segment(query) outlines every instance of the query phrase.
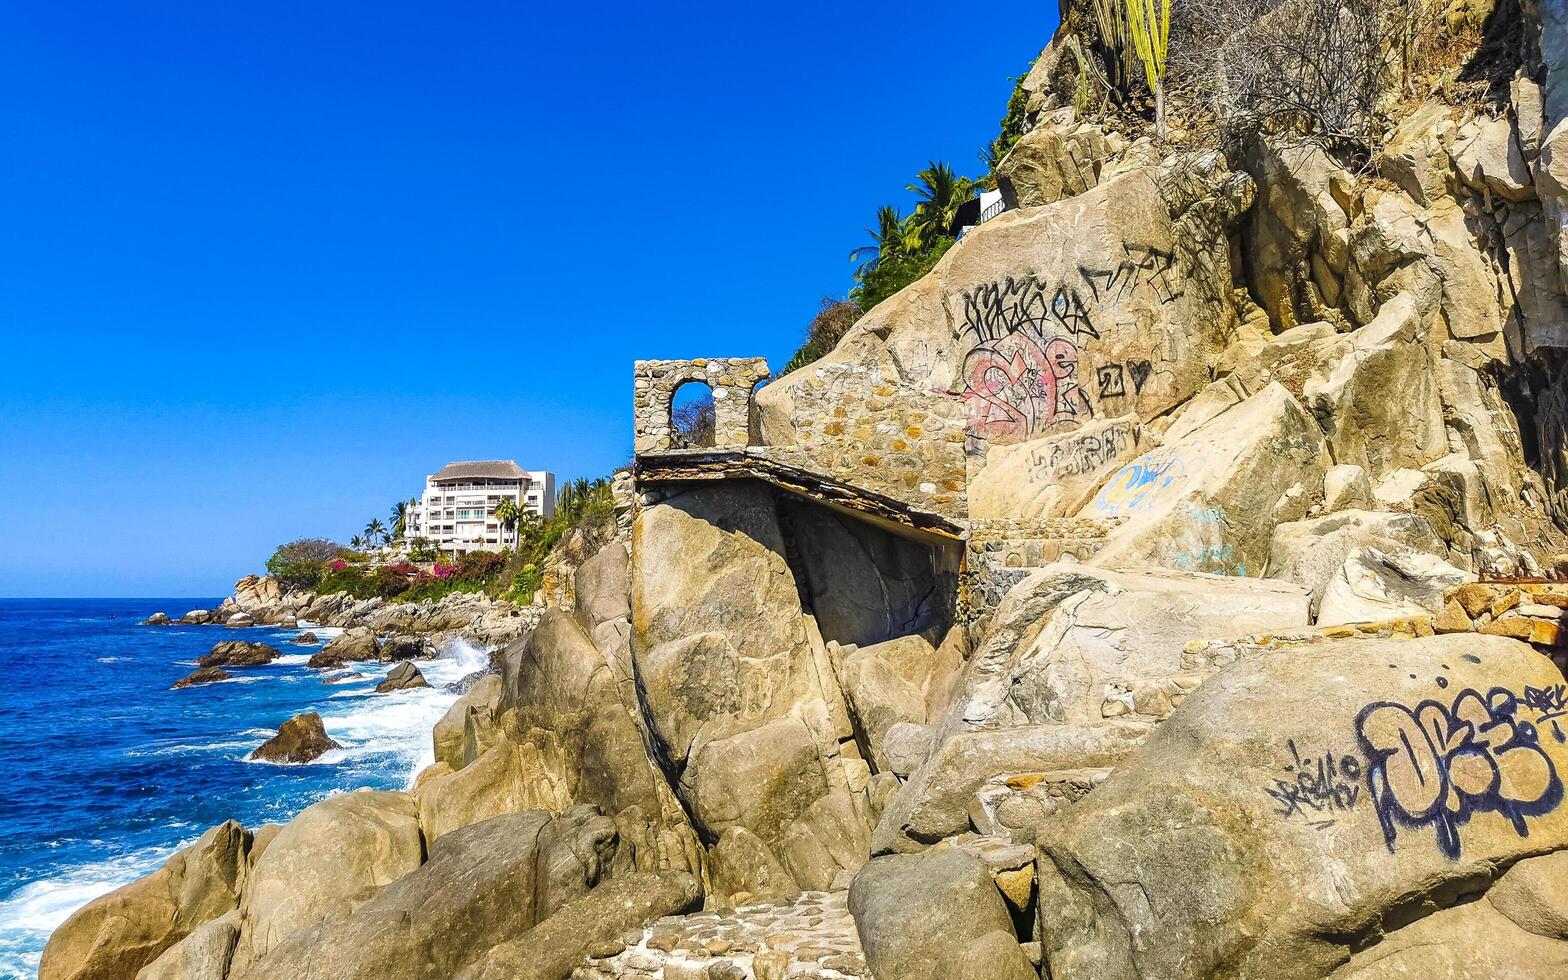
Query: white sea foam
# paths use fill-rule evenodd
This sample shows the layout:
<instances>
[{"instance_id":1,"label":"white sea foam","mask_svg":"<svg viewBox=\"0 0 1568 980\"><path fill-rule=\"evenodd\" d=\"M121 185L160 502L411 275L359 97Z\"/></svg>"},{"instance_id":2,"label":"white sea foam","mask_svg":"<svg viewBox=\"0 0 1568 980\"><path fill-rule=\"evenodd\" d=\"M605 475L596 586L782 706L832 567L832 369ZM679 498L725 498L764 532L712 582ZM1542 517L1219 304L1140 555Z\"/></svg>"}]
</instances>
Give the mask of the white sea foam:
<instances>
[{"instance_id":1,"label":"white sea foam","mask_svg":"<svg viewBox=\"0 0 1568 980\"><path fill-rule=\"evenodd\" d=\"M345 747L325 754L317 761L327 763L379 753L394 753L407 768L407 783L410 787L417 772L435 761L429 732L459 696L445 691L447 685L488 665L490 649L459 639L443 642L437 659L415 663L431 687L377 694L369 692L393 665L363 666L375 673L331 695L322 714L327 733Z\"/></svg>"},{"instance_id":2,"label":"white sea foam","mask_svg":"<svg viewBox=\"0 0 1568 980\"><path fill-rule=\"evenodd\" d=\"M278 666L296 666L305 664L311 659L311 654L290 654L279 656L272 661L272 664Z\"/></svg>"},{"instance_id":3,"label":"white sea foam","mask_svg":"<svg viewBox=\"0 0 1568 980\"><path fill-rule=\"evenodd\" d=\"M224 752L240 749L254 748L256 743L253 737L241 740L237 739L195 744L179 743L150 748L127 750L126 755L130 757L153 757L170 756L206 752ZM275 733L269 731L264 734L268 737Z\"/></svg>"},{"instance_id":4,"label":"white sea foam","mask_svg":"<svg viewBox=\"0 0 1568 980\"><path fill-rule=\"evenodd\" d=\"M40 949L50 933L82 905L153 871L170 855L188 842L169 847L149 848L99 862L63 869L52 877L30 882L0 901L0 971L7 975L33 974L37 969L38 953L17 951Z\"/></svg>"},{"instance_id":5,"label":"white sea foam","mask_svg":"<svg viewBox=\"0 0 1568 980\"><path fill-rule=\"evenodd\" d=\"M337 637L343 633L344 629L340 627L321 626L304 621L297 621L298 633L311 632L321 639L326 640Z\"/></svg>"}]
</instances>

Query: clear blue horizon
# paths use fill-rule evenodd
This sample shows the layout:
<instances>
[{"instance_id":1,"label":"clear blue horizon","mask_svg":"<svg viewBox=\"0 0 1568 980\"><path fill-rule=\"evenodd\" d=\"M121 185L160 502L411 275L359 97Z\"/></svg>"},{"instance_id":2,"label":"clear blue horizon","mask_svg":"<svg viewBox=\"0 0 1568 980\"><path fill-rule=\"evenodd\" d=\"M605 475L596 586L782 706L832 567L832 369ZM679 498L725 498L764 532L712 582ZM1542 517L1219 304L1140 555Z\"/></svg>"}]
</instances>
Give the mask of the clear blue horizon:
<instances>
[{"instance_id":1,"label":"clear blue horizon","mask_svg":"<svg viewBox=\"0 0 1568 980\"><path fill-rule=\"evenodd\" d=\"M421 488L424 475L453 459L508 458L566 479L604 474L630 457L631 363L635 358L765 354L776 369L790 356L821 299L851 286L848 258L882 203L910 206L904 186L932 158L978 173L977 152L995 136L1012 85L1055 30L1055 4L1001 4L967 24L936 3L689 5L679 11L615 3L588 10L478 3L457 12L407 2L265 6L154 2L79 5L17 0L0 11L0 105L10 123L0 135L0 317L8 347L0 368L0 481L12 489L0 528L0 596L195 596L225 593L284 540L308 535L344 539Z\"/></svg>"}]
</instances>

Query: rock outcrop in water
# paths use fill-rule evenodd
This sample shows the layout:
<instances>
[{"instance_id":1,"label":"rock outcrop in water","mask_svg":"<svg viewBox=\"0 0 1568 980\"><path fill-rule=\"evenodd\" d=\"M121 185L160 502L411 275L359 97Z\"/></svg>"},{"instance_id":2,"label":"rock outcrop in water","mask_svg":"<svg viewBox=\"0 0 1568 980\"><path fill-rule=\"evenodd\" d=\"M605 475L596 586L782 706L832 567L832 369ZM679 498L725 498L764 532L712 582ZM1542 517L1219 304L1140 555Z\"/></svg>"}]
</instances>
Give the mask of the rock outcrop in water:
<instances>
[{"instance_id":1,"label":"rock outcrop in water","mask_svg":"<svg viewBox=\"0 0 1568 980\"><path fill-rule=\"evenodd\" d=\"M205 667L213 666L234 667L263 666L270 663L281 655L277 649L265 643L241 641L225 641L215 645L210 652L197 660L198 666Z\"/></svg>"},{"instance_id":2,"label":"rock outcrop in water","mask_svg":"<svg viewBox=\"0 0 1568 980\"><path fill-rule=\"evenodd\" d=\"M1303 978L1559 976L1568 965L1568 897L1559 881L1568 844L1568 644L1562 637L1568 516L1568 31L1561 1L1523 5L1524 53L1505 102L1464 107L1433 98L1395 120L1369 177L1320 149L1255 137L1242 153L1178 152L1087 122L1055 92L1065 47L1049 48L1024 86L1031 129L998 167L1018 207L970 231L925 277L867 313L830 355L753 393L755 357L639 362L634 376L636 469L617 483L619 536L557 583L554 608L505 619L531 626L434 728L434 762L406 793L355 792L321 802L263 840L227 824L243 860L210 860L211 842L178 854L162 872L83 908L50 941L42 976L254 980L288 977L643 978ZM255 579L208 619L285 617L358 626L319 654L325 662L390 658L374 636L466 627L460 606L406 611L318 596L296 603ZM669 395L691 380L711 385L720 404L713 447L685 449L671 441Z\"/></svg>"},{"instance_id":3,"label":"rock outcrop in water","mask_svg":"<svg viewBox=\"0 0 1568 980\"><path fill-rule=\"evenodd\" d=\"M276 734L252 752L249 759L282 763L304 763L312 761L326 752L342 746L327 735L322 718L318 713L312 712L292 717L281 726Z\"/></svg>"},{"instance_id":4,"label":"rock outcrop in water","mask_svg":"<svg viewBox=\"0 0 1568 980\"><path fill-rule=\"evenodd\" d=\"M214 683L230 679L231 675L218 666L204 666L198 668L175 682L170 689L180 689Z\"/></svg>"}]
</instances>

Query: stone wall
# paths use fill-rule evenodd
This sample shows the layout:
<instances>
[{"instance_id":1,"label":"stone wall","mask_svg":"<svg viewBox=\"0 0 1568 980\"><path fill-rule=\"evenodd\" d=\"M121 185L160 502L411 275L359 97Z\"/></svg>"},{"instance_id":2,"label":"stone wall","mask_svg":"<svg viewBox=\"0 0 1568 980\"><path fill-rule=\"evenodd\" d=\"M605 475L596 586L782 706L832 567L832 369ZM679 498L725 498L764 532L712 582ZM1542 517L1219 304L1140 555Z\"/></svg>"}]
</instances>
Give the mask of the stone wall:
<instances>
[{"instance_id":1,"label":"stone wall","mask_svg":"<svg viewBox=\"0 0 1568 980\"><path fill-rule=\"evenodd\" d=\"M634 367L634 429L635 451L639 453L666 451L673 448L672 401L677 389L688 383L702 383L712 390L715 416L714 447L746 447L751 441L751 411L752 393L756 384L771 374L764 358L698 358L689 360L638 360Z\"/></svg>"},{"instance_id":2,"label":"stone wall","mask_svg":"<svg viewBox=\"0 0 1568 980\"><path fill-rule=\"evenodd\" d=\"M1088 561L1100 550L1110 532L1121 521L1086 518L1052 518L1048 519L971 519L958 601L960 621L979 627L1006 594L1032 571L1060 560Z\"/></svg>"},{"instance_id":3,"label":"stone wall","mask_svg":"<svg viewBox=\"0 0 1568 980\"><path fill-rule=\"evenodd\" d=\"M959 398L902 381L896 372L874 360L821 361L802 370L787 394L791 405L786 426L765 423L761 434L773 450L840 481L865 487L930 511L960 518L967 513L964 415ZM762 403L775 396L765 387Z\"/></svg>"}]
</instances>

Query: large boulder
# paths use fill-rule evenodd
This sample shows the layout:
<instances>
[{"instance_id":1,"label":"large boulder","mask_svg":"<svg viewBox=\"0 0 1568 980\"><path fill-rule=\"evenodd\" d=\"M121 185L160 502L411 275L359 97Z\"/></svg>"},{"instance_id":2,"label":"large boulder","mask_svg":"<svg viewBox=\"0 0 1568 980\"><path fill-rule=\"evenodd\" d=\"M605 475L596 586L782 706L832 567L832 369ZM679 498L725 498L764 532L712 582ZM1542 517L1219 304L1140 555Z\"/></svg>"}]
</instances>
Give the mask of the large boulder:
<instances>
[{"instance_id":1,"label":"large boulder","mask_svg":"<svg viewBox=\"0 0 1568 980\"><path fill-rule=\"evenodd\" d=\"M179 689L215 683L230 679L231 675L219 667L211 666L201 667L181 678L171 685L171 689Z\"/></svg>"},{"instance_id":2,"label":"large boulder","mask_svg":"<svg viewBox=\"0 0 1568 980\"><path fill-rule=\"evenodd\" d=\"M1511 866L1486 894L1488 902L1518 926L1536 935L1558 940L1568 940L1568 851L1557 851L1550 854L1523 860Z\"/></svg>"},{"instance_id":3,"label":"large boulder","mask_svg":"<svg viewBox=\"0 0 1568 980\"><path fill-rule=\"evenodd\" d=\"M1146 726L1118 719L1097 725L1062 724L1040 725L1016 725L990 731L963 731L946 737L885 805L871 842L872 852L917 852L944 838L955 836L971 830L979 792L993 779L1026 786L1043 782L1045 775L1086 774L1111 768L1140 745L1149 732Z\"/></svg>"},{"instance_id":4,"label":"large boulder","mask_svg":"<svg viewBox=\"0 0 1568 980\"><path fill-rule=\"evenodd\" d=\"M428 682L422 673L410 662L402 659L388 673L385 679L375 687L376 693L387 693L396 691L429 687Z\"/></svg>"},{"instance_id":5,"label":"large boulder","mask_svg":"<svg viewBox=\"0 0 1568 980\"><path fill-rule=\"evenodd\" d=\"M1316 616L1325 591L1341 572L1347 559L1360 548L1375 548L1387 552L1412 549L1434 555L1445 554L1444 542L1424 519L1412 514L1370 511L1352 508L1308 519L1280 524L1274 528L1267 567L1267 577L1293 582L1310 590L1312 614Z\"/></svg>"},{"instance_id":6,"label":"large boulder","mask_svg":"<svg viewBox=\"0 0 1568 980\"><path fill-rule=\"evenodd\" d=\"M1336 463L1362 465L1374 483L1399 467L1419 467L1449 453L1438 386L1428 346L1426 323L1436 298L1406 291L1381 304L1374 319L1361 329L1313 344L1306 355L1319 363L1303 383L1303 403L1328 433L1328 446Z\"/></svg>"},{"instance_id":7,"label":"large boulder","mask_svg":"<svg viewBox=\"0 0 1568 980\"><path fill-rule=\"evenodd\" d=\"M434 657L436 652L435 646L427 636L391 636L382 641L377 652L378 658L383 661L405 661L415 659L428 659Z\"/></svg>"},{"instance_id":8,"label":"large boulder","mask_svg":"<svg viewBox=\"0 0 1568 980\"><path fill-rule=\"evenodd\" d=\"M237 980L257 961L296 932L357 908L393 881L421 866L424 850L412 797L405 793L361 790L328 798L304 810L274 836L252 868L241 905L242 925L240 940L235 950L231 974ZM256 973L256 980L270 976L264 971Z\"/></svg>"},{"instance_id":9,"label":"large boulder","mask_svg":"<svg viewBox=\"0 0 1568 980\"><path fill-rule=\"evenodd\" d=\"M500 675L490 675L480 679L452 705L432 730L433 754L437 762L445 762L453 772L473 761L478 755L467 756L467 745L482 750L494 741L493 733L496 711L502 694L502 680Z\"/></svg>"},{"instance_id":10,"label":"large boulder","mask_svg":"<svg viewBox=\"0 0 1568 980\"><path fill-rule=\"evenodd\" d=\"M312 657L307 666L314 668L329 668L340 667L347 662L379 659L380 643L374 632L366 627L350 627L330 640L326 646Z\"/></svg>"},{"instance_id":11,"label":"large boulder","mask_svg":"<svg viewBox=\"0 0 1568 980\"><path fill-rule=\"evenodd\" d=\"M1466 572L1433 555L1407 548L1383 549L1364 547L1352 552L1325 588L1317 622L1320 626L1365 622L1437 613L1443 608L1445 592L1471 577Z\"/></svg>"},{"instance_id":12,"label":"large boulder","mask_svg":"<svg viewBox=\"0 0 1568 980\"><path fill-rule=\"evenodd\" d=\"M615 942L621 935L664 916L693 912L702 898L701 886L691 874L680 871L626 874L600 883L584 896L575 899L519 937L496 944L456 975L455 980L566 980L596 946Z\"/></svg>"},{"instance_id":13,"label":"large boulder","mask_svg":"<svg viewBox=\"0 0 1568 980\"><path fill-rule=\"evenodd\" d=\"M433 844L427 862L350 910L297 931L269 951L239 978L290 978L294 980L420 980L454 975L491 946L519 937L589 891L599 879L614 853L616 838L613 822L587 807L573 807L555 817L537 810L500 816L454 831Z\"/></svg>"},{"instance_id":14,"label":"large boulder","mask_svg":"<svg viewBox=\"0 0 1568 980\"><path fill-rule=\"evenodd\" d=\"M1204 676L1184 655L1189 643L1214 637L1298 629L1309 624L1306 590L1283 583L1155 569L1123 572L1059 563L1029 573L1003 599L982 642L967 662L951 702L932 718L926 754L882 811L872 843L874 851L913 851L969 828L979 792L991 781L1060 779L1079 786L1126 755ZM878 762L894 763L885 751Z\"/></svg>"},{"instance_id":15,"label":"large boulder","mask_svg":"<svg viewBox=\"0 0 1568 980\"><path fill-rule=\"evenodd\" d=\"M558 773L550 770L535 743L525 741L521 744L503 736L458 772L441 772L420 782L415 791L420 825L427 840L433 842L456 830L497 816L532 810L559 810L571 801Z\"/></svg>"},{"instance_id":16,"label":"large boulder","mask_svg":"<svg viewBox=\"0 0 1568 980\"><path fill-rule=\"evenodd\" d=\"M863 647L831 647L836 674L860 733L878 770L891 768L884 748L887 734L895 724L924 724L927 720L931 683L935 675L944 675L956 665L944 662L928 640L918 635L910 635Z\"/></svg>"},{"instance_id":17,"label":"large boulder","mask_svg":"<svg viewBox=\"0 0 1568 980\"><path fill-rule=\"evenodd\" d=\"M219 642L213 646L210 652L197 660L198 667L220 666L233 667L263 666L270 663L281 655L277 649L265 643L237 640Z\"/></svg>"},{"instance_id":18,"label":"large boulder","mask_svg":"<svg viewBox=\"0 0 1568 980\"><path fill-rule=\"evenodd\" d=\"M615 541L603 547L580 566L574 579L575 591L574 609L580 624L587 633L592 634L600 624L630 617L630 565L627 550L621 542Z\"/></svg>"},{"instance_id":19,"label":"large boulder","mask_svg":"<svg viewBox=\"0 0 1568 980\"><path fill-rule=\"evenodd\" d=\"M252 835L236 822L230 821L208 830L193 844L177 852L156 872L94 900L77 910L53 932L39 962L39 980L133 980L142 969L202 925L234 909L247 882Z\"/></svg>"},{"instance_id":20,"label":"large boulder","mask_svg":"<svg viewBox=\"0 0 1568 980\"><path fill-rule=\"evenodd\" d=\"M1328 641L1255 653L1208 680L1086 799L1050 819L1039 836L1039 910L1046 959L1052 976L1319 978L1380 940L1398 939L1397 928L1420 910L1444 907L1480 890L1512 862L1568 846L1568 820L1561 775L1568 763L1568 745L1558 739L1544 693L1563 683L1559 669L1521 642L1469 634L1412 639Z\"/></svg>"},{"instance_id":21,"label":"large boulder","mask_svg":"<svg viewBox=\"0 0 1568 980\"><path fill-rule=\"evenodd\" d=\"M1389 934L1385 939L1353 955L1348 963L1329 974L1330 980L1383 980L1390 977L1440 977L1446 980L1495 980L1504 976L1516 980L1554 980L1568 973L1568 943L1534 934L1523 928L1484 900L1438 910Z\"/></svg>"},{"instance_id":22,"label":"large boulder","mask_svg":"<svg viewBox=\"0 0 1568 980\"><path fill-rule=\"evenodd\" d=\"M790 566L778 508L769 489L761 484L733 482L687 490L641 511L634 528L632 644L642 709L658 752L679 775L677 787L698 832L716 840L737 825L750 831L803 888L826 889L839 871L856 869L865 858L871 815L865 791L865 764L853 747L854 730L819 634L808 623L800 602L803 586ZM883 630L887 625L858 609L859 590L849 590L833 621L848 629ZM814 551L807 567L831 563L832 555ZM859 547L847 531L831 539L847 548Z\"/></svg>"},{"instance_id":23,"label":"large boulder","mask_svg":"<svg viewBox=\"0 0 1568 980\"><path fill-rule=\"evenodd\" d=\"M1005 901L983 863L966 851L949 847L917 855L891 855L872 860L856 875L850 889L849 904L868 964L875 976L908 980L1029 980L1037 975L1018 943Z\"/></svg>"},{"instance_id":24,"label":"large boulder","mask_svg":"<svg viewBox=\"0 0 1568 980\"><path fill-rule=\"evenodd\" d=\"M1176 421L1163 446L1140 456L1115 473L1080 514L1085 517L1122 519L1092 561L1102 566L1154 565L1230 575L1260 575L1266 564L1274 525L1303 518L1320 490L1330 459L1319 425L1280 382L1272 382L1207 418L1189 415L1208 409L1196 399Z\"/></svg>"},{"instance_id":25,"label":"large boulder","mask_svg":"<svg viewBox=\"0 0 1568 980\"><path fill-rule=\"evenodd\" d=\"M293 716L283 724L275 735L252 752L248 758L255 760L283 763L304 763L312 761L327 751L343 747L327 735L322 718L318 713L312 712Z\"/></svg>"},{"instance_id":26,"label":"large boulder","mask_svg":"<svg viewBox=\"0 0 1568 980\"><path fill-rule=\"evenodd\" d=\"M537 805L556 809L569 803L590 803L615 819L629 864L644 872L667 868L700 869L699 845L677 798L650 752L631 664L629 621L621 618L599 621L596 616L620 611L603 597L614 589L599 581L600 576L617 577L624 571L616 561L585 564L576 575L580 603L575 615L548 609L528 637L508 647L502 655L502 686L493 728L487 710L471 711L465 723L460 762L468 766L497 764L503 757L528 772L520 791L533 794ZM477 777L464 778L461 771L432 789L438 793L467 794L465 787L481 788ZM605 549L613 559L621 546L613 544Z\"/></svg>"},{"instance_id":27,"label":"large boulder","mask_svg":"<svg viewBox=\"0 0 1568 980\"><path fill-rule=\"evenodd\" d=\"M137 980L226 980L239 933L240 915L236 908L200 926L170 948L137 974Z\"/></svg>"}]
</instances>

